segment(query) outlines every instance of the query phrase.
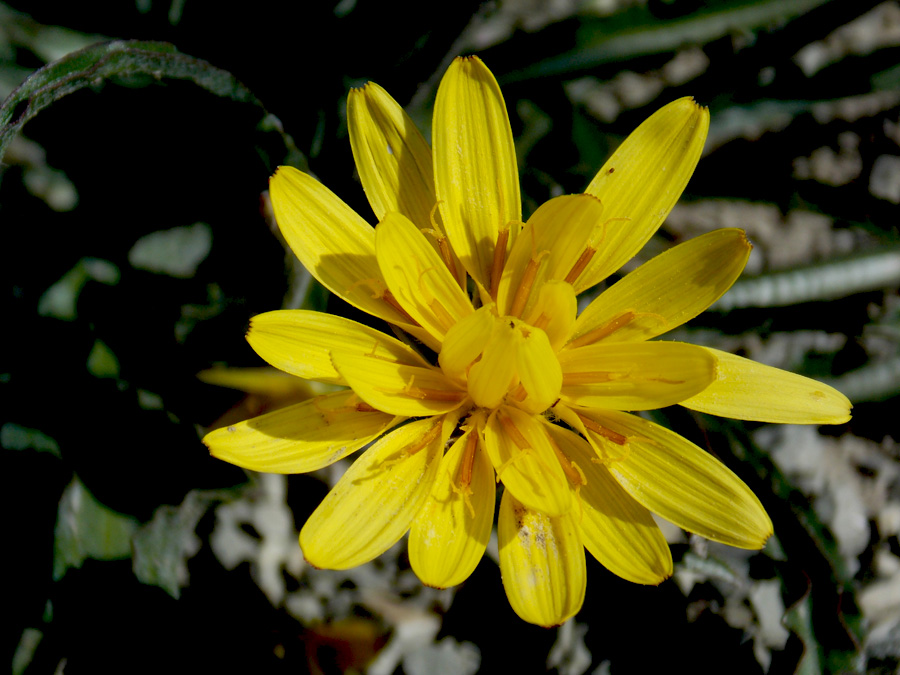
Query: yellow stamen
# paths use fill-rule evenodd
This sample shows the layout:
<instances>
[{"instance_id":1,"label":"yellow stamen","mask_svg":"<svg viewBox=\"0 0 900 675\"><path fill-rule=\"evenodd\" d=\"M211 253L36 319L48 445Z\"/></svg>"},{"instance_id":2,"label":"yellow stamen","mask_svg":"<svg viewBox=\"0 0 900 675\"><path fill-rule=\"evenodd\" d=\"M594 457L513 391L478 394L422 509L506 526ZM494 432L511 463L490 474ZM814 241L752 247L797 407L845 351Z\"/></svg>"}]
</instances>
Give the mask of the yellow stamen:
<instances>
[{"instance_id":1,"label":"yellow stamen","mask_svg":"<svg viewBox=\"0 0 900 675\"><path fill-rule=\"evenodd\" d=\"M385 460L380 466L380 468L386 468L401 462L428 446L440 433L442 425L442 418L438 416L431 428L416 442L398 451L397 457ZM374 472L378 469L373 466L371 470Z\"/></svg>"},{"instance_id":2,"label":"yellow stamen","mask_svg":"<svg viewBox=\"0 0 900 675\"><path fill-rule=\"evenodd\" d=\"M473 493L470 487L471 483L478 437L475 432L471 432L466 440L466 446L464 450L464 454L459 468L458 481L458 486L451 480L450 485L452 490L456 493L461 495L469 515L474 519L475 515L474 508L471 503L470 496Z\"/></svg>"},{"instance_id":3,"label":"yellow stamen","mask_svg":"<svg viewBox=\"0 0 900 675\"><path fill-rule=\"evenodd\" d=\"M628 445L628 438L603 426L591 419L576 411L576 415L580 418L582 422L587 429L596 433L606 439L618 445L623 446Z\"/></svg>"},{"instance_id":4,"label":"yellow stamen","mask_svg":"<svg viewBox=\"0 0 900 675\"><path fill-rule=\"evenodd\" d=\"M360 279L351 284L345 291L345 295L350 295L357 287L366 286L372 291L372 298L382 299L386 291L383 281L373 278L366 279Z\"/></svg>"},{"instance_id":5,"label":"yellow stamen","mask_svg":"<svg viewBox=\"0 0 900 675\"><path fill-rule=\"evenodd\" d=\"M429 231L436 239L441 256L446 266L453 276L462 286L464 282L465 278L458 275L452 251L447 237L443 235L440 227L437 222L436 215L440 202L439 200L432 208L429 216L433 229Z\"/></svg>"},{"instance_id":6,"label":"yellow stamen","mask_svg":"<svg viewBox=\"0 0 900 675\"><path fill-rule=\"evenodd\" d=\"M384 290L381 296L382 299L404 317L407 322L412 324L418 326L418 322L414 319L406 312L393 295L390 290Z\"/></svg>"},{"instance_id":7,"label":"yellow stamen","mask_svg":"<svg viewBox=\"0 0 900 675\"><path fill-rule=\"evenodd\" d=\"M549 324L551 319L547 314L542 312L532 323L533 327L538 329L545 330Z\"/></svg>"},{"instance_id":8,"label":"yellow stamen","mask_svg":"<svg viewBox=\"0 0 900 675\"><path fill-rule=\"evenodd\" d=\"M584 372L563 373L563 386L574 385L594 384L613 381L619 379L623 379L625 375L601 371L588 371Z\"/></svg>"},{"instance_id":9,"label":"yellow stamen","mask_svg":"<svg viewBox=\"0 0 900 675\"><path fill-rule=\"evenodd\" d=\"M499 484L503 471L511 464L531 453L540 465L541 464L543 469L549 473L552 469L544 463L540 456L530 452L532 447L517 428L513 420L498 412L497 417L504 429L507 435L519 449L519 453L511 455L496 471L496 479Z\"/></svg>"},{"instance_id":10,"label":"yellow stamen","mask_svg":"<svg viewBox=\"0 0 900 675\"><path fill-rule=\"evenodd\" d=\"M405 451L407 455L413 455L430 444L439 434L441 430L441 424L442 420L440 415L435 421L431 428L415 443L407 447Z\"/></svg>"},{"instance_id":11,"label":"yellow stamen","mask_svg":"<svg viewBox=\"0 0 900 675\"><path fill-rule=\"evenodd\" d=\"M592 259L599 247L605 237L606 229L606 225L615 221L629 221L631 218L623 217L608 219L601 225L595 228L591 237L592 241L586 247L565 278L565 281L573 285ZM599 240L593 242L594 236L598 230L601 234Z\"/></svg>"},{"instance_id":12,"label":"yellow stamen","mask_svg":"<svg viewBox=\"0 0 900 675\"><path fill-rule=\"evenodd\" d=\"M532 289L541 261L550 252L545 250L534 257L528 262L518 289L514 298L512 307L509 313L509 316L520 317L525 306Z\"/></svg>"},{"instance_id":13,"label":"yellow stamen","mask_svg":"<svg viewBox=\"0 0 900 675\"><path fill-rule=\"evenodd\" d=\"M564 280L569 284L573 284L584 270L596 252L596 248L589 245L584 250L567 275Z\"/></svg>"},{"instance_id":14,"label":"yellow stamen","mask_svg":"<svg viewBox=\"0 0 900 675\"><path fill-rule=\"evenodd\" d=\"M557 457L571 485L577 489L582 485L586 484L586 478L581 470L576 463L570 460L561 449L550 434L546 434L547 438Z\"/></svg>"},{"instance_id":15,"label":"yellow stamen","mask_svg":"<svg viewBox=\"0 0 900 675\"><path fill-rule=\"evenodd\" d=\"M567 345L570 348L575 348L594 343L610 335L631 322L637 317L634 311L629 310L618 315L604 325L590 331L574 340Z\"/></svg>"},{"instance_id":16,"label":"yellow stamen","mask_svg":"<svg viewBox=\"0 0 900 675\"><path fill-rule=\"evenodd\" d=\"M498 238L495 247L490 275L491 297L496 301L500 282L506 257L506 249L509 236L509 224L507 223L505 227L502 227L498 233Z\"/></svg>"}]
</instances>

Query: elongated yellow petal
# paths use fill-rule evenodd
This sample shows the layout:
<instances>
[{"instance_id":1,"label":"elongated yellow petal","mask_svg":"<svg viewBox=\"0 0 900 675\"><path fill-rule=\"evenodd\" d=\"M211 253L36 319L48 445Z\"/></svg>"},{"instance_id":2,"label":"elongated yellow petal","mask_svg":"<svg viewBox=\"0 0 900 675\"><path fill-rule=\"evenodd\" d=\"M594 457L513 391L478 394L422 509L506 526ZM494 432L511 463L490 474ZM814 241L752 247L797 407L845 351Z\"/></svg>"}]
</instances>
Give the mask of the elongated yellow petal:
<instances>
[{"instance_id":1,"label":"elongated yellow petal","mask_svg":"<svg viewBox=\"0 0 900 675\"><path fill-rule=\"evenodd\" d=\"M345 353L377 358L387 362L426 367L428 363L412 349L398 340L372 328L348 319L328 314L304 310L276 310L252 317L247 339L253 349L267 362L279 369L302 378L345 384L345 380L333 367L332 354Z\"/></svg>"},{"instance_id":2,"label":"elongated yellow petal","mask_svg":"<svg viewBox=\"0 0 900 675\"><path fill-rule=\"evenodd\" d=\"M292 398L296 401L313 396L317 393L324 393L329 390L318 387L303 379L293 377L282 371L268 366L243 368L231 367L214 367L197 373L197 378L205 383L242 391L251 394L258 394L274 399L283 400Z\"/></svg>"},{"instance_id":3,"label":"elongated yellow petal","mask_svg":"<svg viewBox=\"0 0 900 675\"><path fill-rule=\"evenodd\" d=\"M390 291L406 312L436 339L442 341L448 330L456 323L474 311L468 297L434 249L411 221L400 213L388 213L376 228L376 252L380 268Z\"/></svg>"},{"instance_id":4,"label":"elongated yellow petal","mask_svg":"<svg viewBox=\"0 0 900 675\"><path fill-rule=\"evenodd\" d=\"M367 197L377 220L381 221L388 212L399 212L421 227L430 225L430 215L436 203L434 185L431 148L400 105L380 85L370 82L364 86L350 91L347 102L347 120L351 146L358 173Z\"/></svg>"},{"instance_id":5,"label":"elongated yellow petal","mask_svg":"<svg viewBox=\"0 0 900 675\"><path fill-rule=\"evenodd\" d=\"M465 284L465 270L453 251L442 226L434 188L432 152L430 147L407 114L386 91L376 84L370 82L361 88L351 90L348 99L347 111L350 140L357 169L370 204L379 222L388 212L400 212L419 227L429 227L429 242L447 263L461 286Z\"/></svg>"},{"instance_id":6,"label":"elongated yellow petal","mask_svg":"<svg viewBox=\"0 0 900 675\"><path fill-rule=\"evenodd\" d=\"M604 205L607 224L598 251L585 271L573 285L578 292L595 285L617 270L640 250L662 223L680 196L695 169L704 145L709 125L709 111L700 107L689 97L672 102L655 113L630 134L595 176L586 191L600 198Z\"/></svg>"},{"instance_id":7,"label":"elongated yellow petal","mask_svg":"<svg viewBox=\"0 0 900 675\"><path fill-rule=\"evenodd\" d=\"M842 424L850 419L851 403L843 394L829 386L805 377L718 350L707 348L717 359L717 380L697 395L680 402L685 407L710 414L737 419L778 423L805 424Z\"/></svg>"},{"instance_id":8,"label":"elongated yellow petal","mask_svg":"<svg viewBox=\"0 0 900 675\"><path fill-rule=\"evenodd\" d=\"M524 316L538 299L538 293L545 281L566 279L602 226L604 209L599 199L587 194L559 196L542 204L529 219L517 237L503 271L498 290L497 305L501 315L509 314L519 317Z\"/></svg>"},{"instance_id":9,"label":"elongated yellow petal","mask_svg":"<svg viewBox=\"0 0 900 675\"><path fill-rule=\"evenodd\" d=\"M326 187L310 176L291 167L281 166L270 180L270 193L275 217L285 239L300 261L321 284L352 305L368 313L401 326L409 325L407 319L382 298L386 287L375 257L375 235L372 227Z\"/></svg>"},{"instance_id":10,"label":"elongated yellow petal","mask_svg":"<svg viewBox=\"0 0 900 675\"><path fill-rule=\"evenodd\" d=\"M481 445L478 431L473 426L457 440L443 459L429 499L411 526L408 548L411 566L421 581L430 587L444 588L455 585L465 580L481 560L490 537L493 520L496 491L493 467Z\"/></svg>"},{"instance_id":11,"label":"elongated yellow petal","mask_svg":"<svg viewBox=\"0 0 900 675\"><path fill-rule=\"evenodd\" d=\"M445 228L455 251L473 279L485 288L490 288L490 272L499 231L511 221L521 221L521 201L514 143L504 100L494 77L480 59L473 57L455 59L441 81L435 105L432 134L435 187Z\"/></svg>"},{"instance_id":12,"label":"elongated yellow petal","mask_svg":"<svg viewBox=\"0 0 900 675\"><path fill-rule=\"evenodd\" d=\"M567 404L588 407L623 410L646 410L660 408L677 403L701 391L716 379L715 358L702 347L682 343L662 342L646 342L629 344L596 344L560 352L558 356L563 375L562 398Z\"/></svg>"},{"instance_id":13,"label":"elongated yellow petal","mask_svg":"<svg viewBox=\"0 0 900 675\"><path fill-rule=\"evenodd\" d=\"M202 439L215 457L250 470L274 473L303 473L323 468L359 449L404 418L357 407L360 400L351 390L321 396L233 425L210 432Z\"/></svg>"},{"instance_id":14,"label":"elongated yellow petal","mask_svg":"<svg viewBox=\"0 0 900 675\"><path fill-rule=\"evenodd\" d=\"M600 341L608 343L646 340L662 334L688 321L704 311L730 288L743 270L752 248L741 229L720 229L681 244L651 259L598 296L578 317L572 337L574 346Z\"/></svg>"},{"instance_id":15,"label":"elongated yellow petal","mask_svg":"<svg viewBox=\"0 0 900 675\"><path fill-rule=\"evenodd\" d=\"M498 532L501 576L506 593L513 610L525 621L545 627L560 625L579 611L583 603L586 586L586 569L584 551L573 514L551 517L524 507L507 489L502 497L498 522Z\"/></svg>"},{"instance_id":16,"label":"elongated yellow petal","mask_svg":"<svg viewBox=\"0 0 900 675\"><path fill-rule=\"evenodd\" d=\"M560 516L571 508L571 497L567 480L541 423L531 414L505 405L492 413L484 429L485 447L499 478L515 497L530 508L552 516Z\"/></svg>"},{"instance_id":17,"label":"elongated yellow petal","mask_svg":"<svg viewBox=\"0 0 900 675\"><path fill-rule=\"evenodd\" d=\"M517 404L531 413L541 413L549 407L559 398L563 375L554 351L546 334L542 329L531 328L528 334L519 343L517 353L517 370L521 384L527 394L527 398Z\"/></svg>"},{"instance_id":18,"label":"elongated yellow petal","mask_svg":"<svg viewBox=\"0 0 900 675\"><path fill-rule=\"evenodd\" d=\"M300 534L300 546L307 561L315 567L330 569L346 569L369 561L384 552L404 535L429 496L439 465L445 439L440 432L441 420L428 419L410 423L384 436L357 459L309 518Z\"/></svg>"},{"instance_id":19,"label":"elongated yellow petal","mask_svg":"<svg viewBox=\"0 0 900 675\"><path fill-rule=\"evenodd\" d=\"M448 379L440 370L430 366L424 367L393 363L368 354L353 354L346 352L333 354L334 367L345 379L349 385L366 403L379 410L396 415L413 416L428 416L449 412L460 407L467 394Z\"/></svg>"},{"instance_id":20,"label":"elongated yellow petal","mask_svg":"<svg viewBox=\"0 0 900 675\"><path fill-rule=\"evenodd\" d=\"M687 530L713 540L740 548L760 549L773 531L771 521L757 498L743 482L718 460L674 432L633 415L618 411L579 411L603 429L599 434L588 428L587 436L592 442L612 475L633 498L651 511ZM623 446L611 440L609 431L628 440Z\"/></svg>"},{"instance_id":21,"label":"elongated yellow petal","mask_svg":"<svg viewBox=\"0 0 900 675\"><path fill-rule=\"evenodd\" d=\"M578 466L587 482L578 491L580 500L571 512L578 525L583 544L599 562L616 575L636 583L656 585L673 574L673 565L670 548L648 510L635 501L612 477L606 467L596 462L597 456L587 441L577 434L553 424L547 424L548 431L567 458Z\"/></svg>"}]
</instances>

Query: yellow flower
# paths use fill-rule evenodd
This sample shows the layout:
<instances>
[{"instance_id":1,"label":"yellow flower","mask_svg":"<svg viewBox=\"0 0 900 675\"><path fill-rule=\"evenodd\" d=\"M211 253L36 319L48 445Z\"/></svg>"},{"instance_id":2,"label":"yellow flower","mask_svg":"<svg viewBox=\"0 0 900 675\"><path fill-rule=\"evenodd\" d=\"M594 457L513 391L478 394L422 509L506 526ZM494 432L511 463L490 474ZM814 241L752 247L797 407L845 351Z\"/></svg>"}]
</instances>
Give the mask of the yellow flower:
<instances>
[{"instance_id":1,"label":"yellow flower","mask_svg":"<svg viewBox=\"0 0 900 675\"><path fill-rule=\"evenodd\" d=\"M708 112L686 97L667 105L642 124L611 157L582 194L552 198L523 223L517 167L506 106L493 75L477 57L457 58L441 81L433 117L433 151L398 104L375 83L349 93L348 122L356 167L378 223L374 229L316 179L285 166L271 178L270 193L278 225L301 262L332 293L413 338L401 340L345 318L303 310L275 311L254 317L246 339L267 363L299 377L348 387L205 436L212 455L252 470L293 473L322 468L369 444L305 524L299 538L305 558L315 567L343 569L370 561L409 533L410 565L425 584L444 588L464 581L484 554L493 522L497 480L504 486L498 519L501 574L510 604L525 621L550 627L576 614L585 598L585 548L613 573L639 584L657 584L672 574L672 556L651 512L712 540L744 548L760 548L772 532L771 522L754 494L728 468L682 437L629 412L680 404L695 410L739 419L799 423L841 423L850 418L848 399L823 384L716 350L652 339L703 312L731 286L745 265L751 247L740 230L719 230L676 246L624 277L577 315L576 295L614 273L648 241L676 202L696 166L708 130Z\"/></svg>"}]
</instances>

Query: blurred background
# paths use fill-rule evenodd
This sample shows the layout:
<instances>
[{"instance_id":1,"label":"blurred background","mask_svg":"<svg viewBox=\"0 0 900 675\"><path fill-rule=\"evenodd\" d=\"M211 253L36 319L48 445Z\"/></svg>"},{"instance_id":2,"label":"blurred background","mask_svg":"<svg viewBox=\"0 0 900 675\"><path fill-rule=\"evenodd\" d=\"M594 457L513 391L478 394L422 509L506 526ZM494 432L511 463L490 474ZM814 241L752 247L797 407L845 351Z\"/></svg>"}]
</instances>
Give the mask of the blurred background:
<instances>
[{"instance_id":1,"label":"blurred background","mask_svg":"<svg viewBox=\"0 0 900 675\"><path fill-rule=\"evenodd\" d=\"M865 0L509 0L493 2L252 2L229 9L207 0L102 0L88 4L6 0L0 11L0 197L3 348L0 366L0 434L6 490L6 650L14 673L201 672L330 673L652 673L675 667L691 673L895 673L900 659L900 398L900 2ZM220 369L263 366L243 338L250 316L283 306L348 311L312 282L280 241L266 201L267 178L280 163L308 170L371 221L350 153L344 106L349 88L376 80L404 106L428 137L436 85L453 56L479 53L502 85L516 138L526 215L550 196L581 191L624 136L661 105L688 94L710 108L712 121L704 156L681 201L655 238L623 272L682 240L722 227L744 227L755 247L745 275L717 305L669 338L711 345L826 381L854 401L853 421L836 427L782 427L720 420L676 408L653 416L719 457L752 487L773 518L776 534L762 552L740 552L666 528L676 562L674 578L655 588L629 584L590 560L584 610L559 629L539 629L517 619L504 597L494 548L464 585L444 592L423 588L409 568L404 541L368 566L342 572L309 569L297 547L297 532L345 465L298 477L252 475L211 458L199 440L207 429L310 394L313 389L283 379L243 385Z\"/></svg>"}]
</instances>

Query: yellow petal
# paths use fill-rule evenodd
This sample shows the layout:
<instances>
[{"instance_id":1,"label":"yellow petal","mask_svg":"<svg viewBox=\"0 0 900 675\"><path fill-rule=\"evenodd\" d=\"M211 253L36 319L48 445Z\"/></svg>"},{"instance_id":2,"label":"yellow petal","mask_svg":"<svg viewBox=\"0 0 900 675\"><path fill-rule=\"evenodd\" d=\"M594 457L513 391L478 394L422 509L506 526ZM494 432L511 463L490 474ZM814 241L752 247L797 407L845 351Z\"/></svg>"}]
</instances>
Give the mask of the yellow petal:
<instances>
[{"instance_id":1,"label":"yellow petal","mask_svg":"<svg viewBox=\"0 0 900 675\"><path fill-rule=\"evenodd\" d=\"M461 286L465 286L465 270L452 250L441 223L434 187L432 151L430 147L407 114L386 91L376 84L371 82L360 88L351 90L348 99L347 110L350 141L358 172L370 204L379 222L388 212L400 212L419 227L429 227L429 243L446 261Z\"/></svg>"},{"instance_id":2,"label":"yellow petal","mask_svg":"<svg viewBox=\"0 0 900 675\"><path fill-rule=\"evenodd\" d=\"M715 360L704 348L689 344L668 342L645 342L629 344L596 344L560 352L558 356L563 372L562 400L571 405L622 410L646 410L660 408L677 403L701 391L716 379Z\"/></svg>"},{"instance_id":3,"label":"yellow petal","mask_svg":"<svg viewBox=\"0 0 900 675\"><path fill-rule=\"evenodd\" d=\"M455 381L464 382L467 374L468 367L482 354L494 331L496 320L491 306L483 306L451 327L443 341L439 357L439 364L446 375Z\"/></svg>"},{"instance_id":4,"label":"yellow petal","mask_svg":"<svg viewBox=\"0 0 900 675\"><path fill-rule=\"evenodd\" d=\"M627 138L600 170L585 191L598 197L603 202L607 224L597 253L586 270L573 285L578 292L595 285L617 270L640 250L658 228L679 198L695 169L705 142L709 124L709 112L687 97L668 104L645 121Z\"/></svg>"},{"instance_id":5,"label":"yellow petal","mask_svg":"<svg viewBox=\"0 0 900 675\"><path fill-rule=\"evenodd\" d=\"M484 429L485 447L498 476L508 491L513 493L517 499L529 507L552 516L557 516L567 512L571 505L571 495L565 474L541 424L535 416L515 408L505 406L491 414Z\"/></svg>"},{"instance_id":6,"label":"yellow petal","mask_svg":"<svg viewBox=\"0 0 900 675\"><path fill-rule=\"evenodd\" d=\"M388 549L404 535L427 499L436 476L445 440L440 432L442 421L429 419L410 423L381 438L356 460L314 512L301 530L300 545L307 562L318 568L345 569L368 562Z\"/></svg>"},{"instance_id":7,"label":"yellow petal","mask_svg":"<svg viewBox=\"0 0 900 675\"><path fill-rule=\"evenodd\" d=\"M333 354L334 367L345 379L348 384L366 403L379 410L396 415L413 416L428 416L448 412L459 408L467 394L446 377L440 370L430 366L424 367L393 363L368 354L337 353Z\"/></svg>"},{"instance_id":8,"label":"yellow petal","mask_svg":"<svg viewBox=\"0 0 900 675\"><path fill-rule=\"evenodd\" d=\"M530 325L541 329L546 333L554 352L558 352L569 339L575 324L577 311L577 300L574 290L570 284L564 281L550 281L543 284L538 295L538 299L524 317L526 323Z\"/></svg>"},{"instance_id":9,"label":"yellow petal","mask_svg":"<svg viewBox=\"0 0 900 675\"><path fill-rule=\"evenodd\" d=\"M561 368L546 333L539 328L531 328L519 343L517 351L517 371L522 386L527 394L527 398L516 404L531 413L540 413L547 409L559 398L563 377Z\"/></svg>"},{"instance_id":10,"label":"yellow petal","mask_svg":"<svg viewBox=\"0 0 900 675\"><path fill-rule=\"evenodd\" d=\"M470 301L449 270L422 233L404 215L397 213L388 213L376 228L376 252L380 268L390 291L406 312L420 325L439 341L443 340L446 333L453 325L474 311Z\"/></svg>"},{"instance_id":11,"label":"yellow petal","mask_svg":"<svg viewBox=\"0 0 900 675\"><path fill-rule=\"evenodd\" d=\"M267 362L279 369L302 378L345 384L344 380L333 367L332 354L345 353L371 357L394 363L426 367L428 363L412 349L398 340L372 328L348 319L328 314L304 310L276 310L252 317L247 339L253 349Z\"/></svg>"},{"instance_id":12,"label":"yellow petal","mask_svg":"<svg viewBox=\"0 0 900 675\"><path fill-rule=\"evenodd\" d=\"M556 425L547 424L549 432L567 458L578 466L587 482L579 488L580 501L571 511L578 525L583 544L598 561L616 575L635 583L657 585L673 574L673 564L669 546L648 510L635 501L612 477L606 467L595 461L597 457L589 444L581 436Z\"/></svg>"},{"instance_id":13,"label":"yellow petal","mask_svg":"<svg viewBox=\"0 0 900 675\"><path fill-rule=\"evenodd\" d=\"M283 400L292 398L296 401L314 396L317 393L322 393L329 390L314 386L306 380L290 376L284 372L267 366L242 368L222 367L214 367L197 373L197 378L205 383L242 391L251 394L258 394L272 399Z\"/></svg>"},{"instance_id":14,"label":"yellow petal","mask_svg":"<svg viewBox=\"0 0 900 675\"><path fill-rule=\"evenodd\" d=\"M688 321L704 311L730 288L745 266L752 248L741 229L720 229L681 244L651 259L598 296L578 317L570 346L579 346L602 340L607 343L646 340L662 334Z\"/></svg>"},{"instance_id":15,"label":"yellow petal","mask_svg":"<svg viewBox=\"0 0 900 675\"><path fill-rule=\"evenodd\" d=\"M717 379L699 394L680 402L685 407L705 413L737 419L778 423L807 424L842 424L850 419L851 403L843 394L829 386L805 377L718 350L707 348L717 359Z\"/></svg>"},{"instance_id":16,"label":"yellow petal","mask_svg":"<svg viewBox=\"0 0 900 675\"><path fill-rule=\"evenodd\" d=\"M347 102L347 120L351 146L358 173L367 197L377 220L381 221L388 212L399 212L421 227L430 225L430 215L436 203L433 175L431 148L400 105L383 88L369 81L365 86L350 91Z\"/></svg>"},{"instance_id":17,"label":"yellow petal","mask_svg":"<svg viewBox=\"0 0 900 675\"><path fill-rule=\"evenodd\" d=\"M270 179L270 194L276 220L286 241L301 262L321 284L350 304L368 313L398 325L407 326L408 320L382 298L386 286L375 258L375 234L373 228L333 193L315 179L291 167L282 166Z\"/></svg>"},{"instance_id":18,"label":"yellow petal","mask_svg":"<svg viewBox=\"0 0 900 675\"><path fill-rule=\"evenodd\" d=\"M350 390L321 396L233 425L210 432L202 439L214 457L251 470L273 473L305 473L325 467L359 449L402 420L389 414L358 408L359 398Z\"/></svg>"},{"instance_id":19,"label":"yellow petal","mask_svg":"<svg viewBox=\"0 0 900 675\"><path fill-rule=\"evenodd\" d=\"M498 522L499 553L502 580L509 601L514 611L525 621L545 627L560 625L579 611L583 603L586 586L586 569L584 552L573 514L551 517L524 507L507 489L502 497Z\"/></svg>"},{"instance_id":20,"label":"yellow petal","mask_svg":"<svg viewBox=\"0 0 900 675\"><path fill-rule=\"evenodd\" d=\"M474 56L455 59L441 81L435 105L432 134L435 187L445 228L455 251L473 279L485 288L490 288L490 272L499 231L511 221L521 221L521 202L514 144L505 104L498 83L481 60Z\"/></svg>"},{"instance_id":21,"label":"yellow petal","mask_svg":"<svg viewBox=\"0 0 900 675\"><path fill-rule=\"evenodd\" d=\"M468 370L468 391L476 405L486 408L494 408L501 404L517 377L517 356L519 345L523 339L521 334L517 328L492 317L493 326L491 335L484 349L482 358Z\"/></svg>"},{"instance_id":22,"label":"yellow petal","mask_svg":"<svg viewBox=\"0 0 900 675\"><path fill-rule=\"evenodd\" d=\"M498 290L497 303L500 315L524 316L538 298L538 291L546 280L565 280L603 224L603 208L599 200L589 194L559 196L542 204L529 219L517 237L503 271Z\"/></svg>"},{"instance_id":23,"label":"yellow petal","mask_svg":"<svg viewBox=\"0 0 900 675\"><path fill-rule=\"evenodd\" d=\"M481 560L490 537L493 520L496 492L493 467L481 444L474 424L462 435L443 458L429 499L411 526L408 548L411 566L421 581L430 587L444 588L455 585L465 580Z\"/></svg>"},{"instance_id":24,"label":"yellow petal","mask_svg":"<svg viewBox=\"0 0 900 675\"><path fill-rule=\"evenodd\" d=\"M679 526L709 539L740 548L760 549L773 531L771 521L757 498L743 482L717 459L672 431L627 413L594 410L579 412L602 427L606 435L595 433L588 427L587 435L594 445L612 475L633 498L651 511ZM628 439L624 446L610 440L610 431Z\"/></svg>"}]
</instances>

